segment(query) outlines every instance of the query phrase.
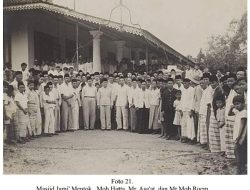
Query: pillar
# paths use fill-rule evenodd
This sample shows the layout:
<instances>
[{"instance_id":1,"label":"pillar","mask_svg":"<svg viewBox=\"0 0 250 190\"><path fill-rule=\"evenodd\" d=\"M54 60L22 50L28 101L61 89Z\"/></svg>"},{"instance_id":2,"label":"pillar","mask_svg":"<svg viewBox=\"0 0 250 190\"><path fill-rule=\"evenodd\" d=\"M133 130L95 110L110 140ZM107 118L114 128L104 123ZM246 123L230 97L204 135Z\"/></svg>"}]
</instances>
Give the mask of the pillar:
<instances>
[{"instance_id":1,"label":"pillar","mask_svg":"<svg viewBox=\"0 0 250 190\"><path fill-rule=\"evenodd\" d=\"M135 57L135 64L139 65L140 57L140 53L141 49L140 48L136 48L134 49Z\"/></svg>"},{"instance_id":2,"label":"pillar","mask_svg":"<svg viewBox=\"0 0 250 190\"><path fill-rule=\"evenodd\" d=\"M115 43L117 48L116 53L116 60L120 63L123 58L124 47L126 42L124 41L117 41L113 42Z\"/></svg>"},{"instance_id":3,"label":"pillar","mask_svg":"<svg viewBox=\"0 0 250 190\"><path fill-rule=\"evenodd\" d=\"M20 64L24 62L27 63L28 67L29 68L33 66L34 58L34 43L33 30L31 26L30 28L28 22L21 18L19 19L17 18L12 24L10 40L11 46L11 58L12 66L13 70L21 70L21 68Z\"/></svg>"},{"instance_id":4,"label":"pillar","mask_svg":"<svg viewBox=\"0 0 250 190\"><path fill-rule=\"evenodd\" d=\"M93 37L93 72L101 72L101 53L100 42L100 38L103 33L100 31L90 31L90 33Z\"/></svg>"}]
</instances>

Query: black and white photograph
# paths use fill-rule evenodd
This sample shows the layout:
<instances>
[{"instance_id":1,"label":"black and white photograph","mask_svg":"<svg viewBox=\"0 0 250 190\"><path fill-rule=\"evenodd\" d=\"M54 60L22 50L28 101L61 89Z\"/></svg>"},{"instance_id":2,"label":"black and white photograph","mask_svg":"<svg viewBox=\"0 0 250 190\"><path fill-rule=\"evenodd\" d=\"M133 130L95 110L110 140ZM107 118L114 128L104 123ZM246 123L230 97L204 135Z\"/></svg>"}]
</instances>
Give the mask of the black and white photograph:
<instances>
[{"instance_id":1,"label":"black and white photograph","mask_svg":"<svg viewBox=\"0 0 250 190\"><path fill-rule=\"evenodd\" d=\"M3 44L2 48L3 74L3 131L2 139L3 155L3 175L180 175L247 175L247 74L247 0L3 0Z\"/></svg>"}]
</instances>

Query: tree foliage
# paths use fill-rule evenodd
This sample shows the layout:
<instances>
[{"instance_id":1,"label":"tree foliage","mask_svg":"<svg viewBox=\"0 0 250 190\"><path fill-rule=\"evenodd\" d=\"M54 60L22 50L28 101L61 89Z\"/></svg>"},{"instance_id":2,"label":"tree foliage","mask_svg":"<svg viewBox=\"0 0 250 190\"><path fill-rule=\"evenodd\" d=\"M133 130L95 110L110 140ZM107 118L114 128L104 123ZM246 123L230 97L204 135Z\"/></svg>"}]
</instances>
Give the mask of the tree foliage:
<instances>
[{"instance_id":1,"label":"tree foliage","mask_svg":"<svg viewBox=\"0 0 250 190\"><path fill-rule=\"evenodd\" d=\"M226 70L235 70L238 66L242 66L247 67L247 13L245 13L240 20L232 20L225 35L211 36L208 42L208 47L203 54L201 49L197 57L198 63L203 64L210 68L214 70L215 69L222 68Z\"/></svg>"}]
</instances>

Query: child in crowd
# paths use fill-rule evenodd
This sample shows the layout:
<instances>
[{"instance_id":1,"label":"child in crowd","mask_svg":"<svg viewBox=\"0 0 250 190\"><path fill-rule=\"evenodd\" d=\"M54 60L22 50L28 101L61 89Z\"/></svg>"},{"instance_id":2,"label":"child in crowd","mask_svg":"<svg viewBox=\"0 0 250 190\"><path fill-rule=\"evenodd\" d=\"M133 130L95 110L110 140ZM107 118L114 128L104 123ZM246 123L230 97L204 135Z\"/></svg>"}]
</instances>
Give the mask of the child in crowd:
<instances>
[{"instance_id":1,"label":"child in crowd","mask_svg":"<svg viewBox=\"0 0 250 190\"><path fill-rule=\"evenodd\" d=\"M44 108L45 119L44 126L44 132L45 136L47 136L52 137L55 132L55 123L54 110L56 102L53 95L51 94L50 93L50 88L47 84L44 88L43 102Z\"/></svg>"},{"instance_id":2,"label":"child in crowd","mask_svg":"<svg viewBox=\"0 0 250 190\"><path fill-rule=\"evenodd\" d=\"M182 119L181 114L180 104L181 96L181 90L178 90L176 93L176 100L175 100L173 105L175 109L175 117L173 123L177 128L178 130L178 136L177 140L179 140L180 139L181 141L181 117Z\"/></svg>"},{"instance_id":3,"label":"child in crowd","mask_svg":"<svg viewBox=\"0 0 250 190\"><path fill-rule=\"evenodd\" d=\"M22 143L28 142L30 139L30 124L28 112L28 98L26 93L25 92L25 86L23 82L19 82L18 85L18 91L15 96L15 100L17 107L17 118L18 128L17 126L18 133L17 131L18 138L17 142Z\"/></svg>"},{"instance_id":4,"label":"child in crowd","mask_svg":"<svg viewBox=\"0 0 250 190\"><path fill-rule=\"evenodd\" d=\"M16 133L15 129L16 123L15 124L16 116L16 106L13 98L14 96L14 90L13 86L9 85L8 84L8 83L4 81L3 86L4 93L3 96L3 100L4 124L4 135L6 136L5 141L8 144L16 144L15 140L16 138Z\"/></svg>"},{"instance_id":5,"label":"child in crowd","mask_svg":"<svg viewBox=\"0 0 250 190\"><path fill-rule=\"evenodd\" d=\"M238 112L235 115L235 119L233 131L233 138L235 145L234 149L234 153L236 158L237 166L237 174L247 174L247 166L246 168L247 160L247 112L245 104L244 96L238 96L240 95L233 97L233 107L232 105L229 111L229 116L234 115L233 109L234 110L235 108Z\"/></svg>"},{"instance_id":6,"label":"child in crowd","mask_svg":"<svg viewBox=\"0 0 250 190\"><path fill-rule=\"evenodd\" d=\"M40 136L42 131L41 120L38 119L38 112L39 114L38 108L40 111L40 106L39 97L37 93L34 89L34 82L33 80L29 80L28 82L28 86L29 90L27 92L28 100L28 104L29 116L31 128L32 137L35 137Z\"/></svg>"},{"instance_id":7,"label":"child in crowd","mask_svg":"<svg viewBox=\"0 0 250 190\"><path fill-rule=\"evenodd\" d=\"M223 97L217 97L216 100L216 105L218 109L216 111L216 117L218 122L218 126L220 131L220 142L221 152L222 152L221 156L224 156L225 154L226 149L225 148L225 98Z\"/></svg>"}]
</instances>

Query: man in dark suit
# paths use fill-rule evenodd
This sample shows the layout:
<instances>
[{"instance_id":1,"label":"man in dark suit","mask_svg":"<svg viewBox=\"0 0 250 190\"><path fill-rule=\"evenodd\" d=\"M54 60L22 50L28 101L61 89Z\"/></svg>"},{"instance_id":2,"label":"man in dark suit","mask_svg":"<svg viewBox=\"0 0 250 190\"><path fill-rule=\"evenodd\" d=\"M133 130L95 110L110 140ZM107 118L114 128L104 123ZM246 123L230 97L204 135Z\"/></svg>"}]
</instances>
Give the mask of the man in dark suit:
<instances>
[{"instance_id":1,"label":"man in dark suit","mask_svg":"<svg viewBox=\"0 0 250 190\"><path fill-rule=\"evenodd\" d=\"M175 95L177 90L173 88L174 82L175 81L171 78L170 77L167 81L167 87L162 93L162 104L161 111L163 112L164 122L164 136L167 140L174 139L176 138L177 134L177 129L173 126L173 122L175 114L175 110L173 106L173 104L176 98Z\"/></svg>"}]
</instances>

